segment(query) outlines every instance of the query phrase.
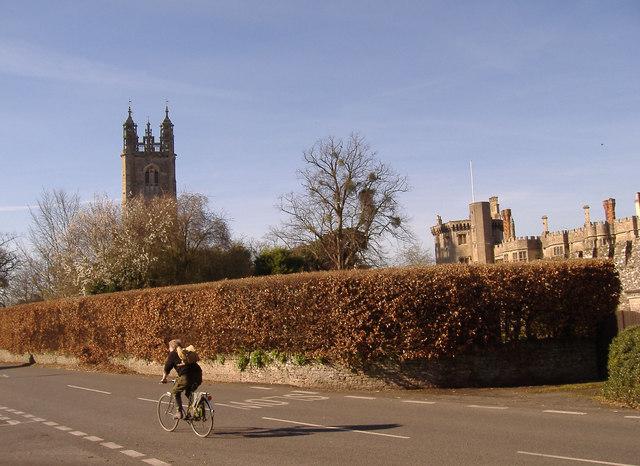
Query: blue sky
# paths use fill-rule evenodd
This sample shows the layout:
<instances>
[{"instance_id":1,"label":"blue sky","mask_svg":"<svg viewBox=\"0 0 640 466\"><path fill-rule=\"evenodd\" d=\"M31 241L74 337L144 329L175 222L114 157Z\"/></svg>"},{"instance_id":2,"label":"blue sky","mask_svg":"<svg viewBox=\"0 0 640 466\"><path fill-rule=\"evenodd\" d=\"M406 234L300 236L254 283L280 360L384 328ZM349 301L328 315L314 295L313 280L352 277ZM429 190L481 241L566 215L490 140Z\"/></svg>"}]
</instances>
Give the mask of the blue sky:
<instances>
[{"instance_id":1,"label":"blue sky","mask_svg":"<svg viewBox=\"0 0 640 466\"><path fill-rule=\"evenodd\" d=\"M381 160L408 177L412 190L400 197L415 233L425 247L434 247L429 228L440 214L444 221L467 218L471 194L469 163L472 159L476 202L497 194L501 208L511 208L518 237L542 232L541 216L548 215L550 230L576 228L584 223L583 204L591 205L591 220L604 220L603 199L617 198L617 217L635 215L634 196L640 189L640 3L636 0L490 1L203 1L126 0L58 1L4 0L0 1L0 153L3 177L0 186L0 232L24 234L31 220L26 206L34 205L44 189L63 189L90 201L96 193L120 200L122 129L130 99L140 136L148 118L157 137L167 101L175 130L177 188L209 195L212 208L226 211L235 237L259 239L282 218L275 207L281 194L300 188L295 169L302 168L302 151L328 135L346 138L353 131L363 135Z\"/></svg>"}]
</instances>

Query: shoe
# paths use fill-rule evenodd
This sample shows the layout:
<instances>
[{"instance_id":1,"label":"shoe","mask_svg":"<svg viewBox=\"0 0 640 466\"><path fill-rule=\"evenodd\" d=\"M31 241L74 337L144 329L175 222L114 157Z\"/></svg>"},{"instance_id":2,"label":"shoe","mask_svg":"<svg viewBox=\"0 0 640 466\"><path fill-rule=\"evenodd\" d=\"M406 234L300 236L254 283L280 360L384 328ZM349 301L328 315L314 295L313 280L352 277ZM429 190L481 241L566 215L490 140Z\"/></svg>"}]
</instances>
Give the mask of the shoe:
<instances>
[{"instance_id":1,"label":"shoe","mask_svg":"<svg viewBox=\"0 0 640 466\"><path fill-rule=\"evenodd\" d=\"M175 414L174 413L173 418L176 419L184 419L184 415L182 410L180 410Z\"/></svg>"}]
</instances>

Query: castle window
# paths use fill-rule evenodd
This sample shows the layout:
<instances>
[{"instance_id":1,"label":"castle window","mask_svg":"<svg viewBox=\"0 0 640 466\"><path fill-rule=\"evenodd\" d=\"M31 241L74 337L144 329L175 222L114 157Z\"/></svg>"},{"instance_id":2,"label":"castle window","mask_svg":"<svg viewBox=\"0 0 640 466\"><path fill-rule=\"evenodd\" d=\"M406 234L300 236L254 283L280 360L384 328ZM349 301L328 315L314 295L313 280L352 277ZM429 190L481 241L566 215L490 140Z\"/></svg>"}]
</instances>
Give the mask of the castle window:
<instances>
[{"instance_id":1,"label":"castle window","mask_svg":"<svg viewBox=\"0 0 640 466\"><path fill-rule=\"evenodd\" d=\"M519 258L519 262L520 261L526 262L527 260L527 252L525 251L520 251L518 254Z\"/></svg>"},{"instance_id":2,"label":"castle window","mask_svg":"<svg viewBox=\"0 0 640 466\"><path fill-rule=\"evenodd\" d=\"M467 235L465 234L459 234L457 238L458 240L458 245L463 245L467 243Z\"/></svg>"},{"instance_id":3,"label":"castle window","mask_svg":"<svg viewBox=\"0 0 640 466\"><path fill-rule=\"evenodd\" d=\"M148 186L157 186L159 183L159 174L158 170L154 167L148 167L145 172L145 185Z\"/></svg>"},{"instance_id":4,"label":"castle window","mask_svg":"<svg viewBox=\"0 0 640 466\"><path fill-rule=\"evenodd\" d=\"M553 248L553 255L556 256L563 256L564 254L564 247L562 246L558 246Z\"/></svg>"}]
</instances>

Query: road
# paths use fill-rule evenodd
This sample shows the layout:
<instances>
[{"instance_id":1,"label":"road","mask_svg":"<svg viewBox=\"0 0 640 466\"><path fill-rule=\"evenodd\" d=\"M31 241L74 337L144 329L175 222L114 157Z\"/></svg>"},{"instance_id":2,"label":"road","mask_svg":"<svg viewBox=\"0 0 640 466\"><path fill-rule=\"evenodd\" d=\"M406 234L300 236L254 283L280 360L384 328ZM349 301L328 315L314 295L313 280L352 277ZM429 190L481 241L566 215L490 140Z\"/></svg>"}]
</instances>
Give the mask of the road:
<instances>
[{"instance_id":1,"label":"road","mask_svg":"<svg viewBox=\"0 0 640 466\"><path fill-rule=\"evenodd\" d=\"M37 366L14 366L0 364L0 464L40 465L45 464L173 464L268 465L333 464L372 465L377 464L432 465L568 465L573 464L640 465L640 411L605 406L585 398L558 395L523 393L510 390L349 392L302 389L286 386L263 386L243 384L216 384L205 381L202 387L214 396L215 420L214 433L207 439L198 438L183 421L172 434L162 431L156 419L154 402L168 387L157 384L158 378L74 371Z\"/></svg>"}]
</instances>

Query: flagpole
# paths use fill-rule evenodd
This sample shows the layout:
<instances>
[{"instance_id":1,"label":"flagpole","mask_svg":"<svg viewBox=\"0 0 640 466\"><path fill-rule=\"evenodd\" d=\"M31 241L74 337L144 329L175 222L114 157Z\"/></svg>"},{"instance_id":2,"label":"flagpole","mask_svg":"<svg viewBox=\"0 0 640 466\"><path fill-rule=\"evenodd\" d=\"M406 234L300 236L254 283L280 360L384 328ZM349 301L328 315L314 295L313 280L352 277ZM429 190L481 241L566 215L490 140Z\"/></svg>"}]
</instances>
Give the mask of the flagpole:
<instances>
[{"instance_id":1,"label":"flagpole","mask_svg":"<svg viewBox=\"0 0 640 466\"><path fill-rule=\"evenodd\" d=\"M470 171L471 185L472 201L474 204L475 200L474 186L473 173L472 162L470 159Z\"/></svg>"}]
</instances>

